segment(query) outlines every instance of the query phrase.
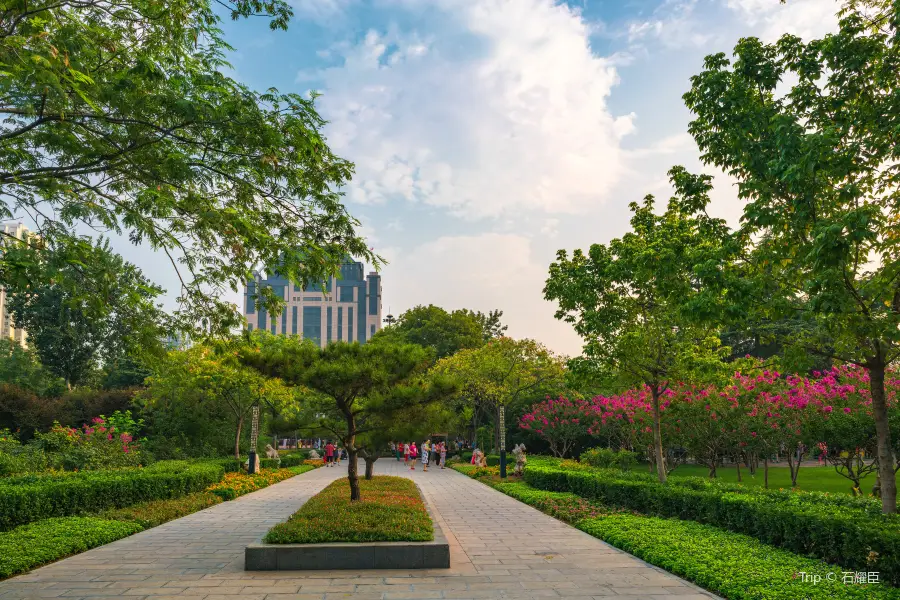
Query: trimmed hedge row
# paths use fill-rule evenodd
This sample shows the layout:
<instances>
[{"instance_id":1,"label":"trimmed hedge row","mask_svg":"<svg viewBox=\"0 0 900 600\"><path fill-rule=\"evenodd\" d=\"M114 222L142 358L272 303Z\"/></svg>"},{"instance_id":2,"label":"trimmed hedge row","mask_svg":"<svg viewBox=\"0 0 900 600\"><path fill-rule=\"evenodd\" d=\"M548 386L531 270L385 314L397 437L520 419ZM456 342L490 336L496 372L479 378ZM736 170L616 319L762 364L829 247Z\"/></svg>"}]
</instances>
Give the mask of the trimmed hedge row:
<instances>
[{"instance_id":1,"label":"trimmed hedge row","mask_svg":"<svg viewBox=\"0 0 900 600\"><path fill-rule=\"evenodd\" d=\"M0 530L7 530L19 525L43 519L94 513L113 508L119 508L154 500L175 498L203 490L222 479L225 471L221 465L210 462L155 466L143 469L126 469L114 471L96 471L79 473L74 476L50 477L38 477L32 482L26 482L17 477L15 482L0 481Z\"/></svg>"},{"instance_id":2,"label":"trimmed hedge row","mask_svg":"<svg viewBox=\"0 0 900 600\"><path fill-rule=\"evenodd\" d=\"M533 466L525 471L524 480L535 488L551 491L572 492L581 497L598 500L605 504L634 510L644 514L671 517L711 524L724 529L749 535L766 543L801 554L812 556L859 571L878 570L883 581L900 584L900 529L896 518L878 517L837 505L817 504L804 499L790 500L783 495L752 492L743 488L735 492L726 492L716 486L695 488L683 485L662 484L637 477L617 477L612 471L576 471Z\"/></svg>"},{"instance_id":3,"label":"trimmed hedge row","mask_svg":"<svg viewBox=\"0 0 900 600\"><path fill-rule=\"evenodd\" d=\"M578 528L648 562L691 581L730 600L758 600L780 598L802 598L806 600L831 599L868 599L897 598L899 591L881 583L864 585L844 582L842 568L764 544L752 537L693 522L623 514L580 520Z\"/></svg>"},{"instance_id":4,"label":"trimmed hedge row","mask_svg":"<svg viewBox=\"0 0 900 600\"><path fill-rule=\"evenodd\" d=\"M223 502L222 498L210 492L199 492L179 498L146 502L127 507L108 510L99 515L104 519L136 522L145 529L152 528L172 520L180 518Z\"/></svg>"},{"instance_id":5,"label":"trimmed hedge row","mask_svg":"<svg viewBox=\"0 0 900 600\"><path fill-rule=\"evenodd\" d=\"M0 579L4 579L38 566L109 543L136 533L143 529L137 522L109 520L88 517L66 517L45 520L21 526L6 532L0 532Z\"/></svg>"}]
</instances>

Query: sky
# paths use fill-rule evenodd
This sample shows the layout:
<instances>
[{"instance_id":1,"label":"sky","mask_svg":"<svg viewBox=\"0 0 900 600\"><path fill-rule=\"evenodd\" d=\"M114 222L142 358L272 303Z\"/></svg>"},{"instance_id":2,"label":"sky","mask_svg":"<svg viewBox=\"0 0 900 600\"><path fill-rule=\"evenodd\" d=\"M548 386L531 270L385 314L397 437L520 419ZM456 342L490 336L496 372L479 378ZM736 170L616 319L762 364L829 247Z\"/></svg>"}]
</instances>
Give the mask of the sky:
<instances>
[{"instance_id":1,"label":"sky","mask_svg":"<svg viewBox=\"0 0 900 600\"><path fill-rule=\"evenodd\" d=\"M675 0L290 0L296 15L287 32L271 32L263 20L224 22L225 37L235 49L229 58L235 78L259 91L273 86L284 92L319 91L318 110L329 123L323 131L333 151L356 164L356 175L346 190L346 204L375 251L389 262L382 270L384 312L396 315L417 304L434 304L448 309L501 310L510 336L535 338L560 354L579 355L582 343L570 325L554 319L555 305L543 299L542 289L558 249L584 248L622 236L628 229L629 203L654 193L661 207L671 193L666 174L674 164L716 176L711 212L736 224L742 208L729 178L699 162L699 152L686 130L691 117L681 98L708 53L728 53L741 37L756 36L772 42L786 32L810 39L836 29L838 3L827 0ZM169 303L179 294L173 269L145 248L118 247L119 251L168 291ZM242 305L240 292L231 299Z\"/></svg>"}]
</instances>

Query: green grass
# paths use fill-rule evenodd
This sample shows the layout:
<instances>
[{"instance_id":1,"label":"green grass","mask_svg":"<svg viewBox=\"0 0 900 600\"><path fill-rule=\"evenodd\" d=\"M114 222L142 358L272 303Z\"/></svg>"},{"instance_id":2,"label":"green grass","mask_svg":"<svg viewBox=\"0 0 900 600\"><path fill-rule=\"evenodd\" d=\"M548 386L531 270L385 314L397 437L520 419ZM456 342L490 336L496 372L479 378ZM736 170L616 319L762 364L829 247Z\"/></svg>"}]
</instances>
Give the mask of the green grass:
<instances>
[{"instance_id":1,"label":"green grass","mask_svg":"<svg viewBox=\"0 0 900 600\"><path fill-rule=\"evenodd\" d=\"M360 479L361 499L351 504L349 482L345 479L337 480L309 500L287 522L274 526L264 538L264 542L275 544L347 542L414 541L431 541L433 537L433 526L415 483L407 478L384 476L376 476L371 480Z\"/></svg>"},{"instance_id":2,"label":"green grass","mask_svg":"<svg viewBox=\"0 0 900 600\"><path fill-rule=\"evenodd\" d=\"M852 481L838 474L832 466L801 466L798 477L798 488L805 491L817 491L833 493L851 493ZM790 472L788 466L769 466L769 489L787 489L791 488ZM708 469L701 465L681 465L671 473L669 477L682 477L691 476L708 477ZM748 469L741 467L742 484L753 487L764 487L764 476L762 466L758 469L755 476L751 476ZM733 467L718 467L717 472L717 479L725 482L737 483L737 470ZM876 478L874 473L861 480L861 490L864 495L869 495Z\"/></svg>"},{"instance_id":3,"label":"green grass","mask_svg":"<svg viewBox=\"0 0 900 600\"><path fill-rule=\"evenodd\" d=\"M12 530L0 533L0 579L4 579L42 565L103 545L139 532L143 529L140 524L132 521L107 520L90 517L65 517L48 519L20 526Z\"/></svg>"}]
</instances>

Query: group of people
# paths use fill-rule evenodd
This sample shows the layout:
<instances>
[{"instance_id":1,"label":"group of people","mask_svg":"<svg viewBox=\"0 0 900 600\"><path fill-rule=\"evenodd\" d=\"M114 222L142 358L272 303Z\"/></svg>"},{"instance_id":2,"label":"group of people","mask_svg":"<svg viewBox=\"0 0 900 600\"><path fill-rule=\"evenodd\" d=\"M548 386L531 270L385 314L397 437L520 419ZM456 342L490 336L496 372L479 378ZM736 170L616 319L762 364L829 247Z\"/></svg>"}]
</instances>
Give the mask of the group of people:
<instances>
[{"instance_id":1,"label":"group of people","mask_svg":"<svg viewBox=\"0 0 900 600\"><path fill-rule=\"evenodd\" d=\"M347 453L345 449L338 446L331 441L328 440L324 448L324 459L326 467L331 466L340 465L342 458L347 458Z\"/></svg>"},{"instance_id":2,"label":"group of people","mask_svg":"<svg viewBox=\"0 0 900 600\"><path fill-rule=\"evenodd\" d=\"M415 470L417 458L420 459L423 465L423 470L427 472L429 464L436 461L441 469L445 469L446 457L448 449L447 443L443 441L432 443L431 440L426 440L419 448L415 442L408 443L400 442L390 442L390 447L397 461L404 460L405 465L409 465L410 470Z\"/></svg>"}]
</instances>

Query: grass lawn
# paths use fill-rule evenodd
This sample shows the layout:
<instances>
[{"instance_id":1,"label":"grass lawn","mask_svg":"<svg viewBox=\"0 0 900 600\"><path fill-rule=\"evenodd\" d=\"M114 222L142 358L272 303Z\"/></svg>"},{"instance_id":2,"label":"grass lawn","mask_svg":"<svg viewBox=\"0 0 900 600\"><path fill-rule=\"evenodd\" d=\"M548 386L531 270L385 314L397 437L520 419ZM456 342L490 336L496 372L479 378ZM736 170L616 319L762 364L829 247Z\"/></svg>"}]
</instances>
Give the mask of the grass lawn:
<instances>
[{"instance_id":1,"label":"grass lawn","mask_svg":"<svg viewBox=\"0 0 900 600\"><path fill-rule=\"evenodd\" d=\"M852 482L837 473L833 467L829 466L802 466L799 472L798 481L798 488L805 491L815 491L835 493L851 493ZM782 488L787 489L791 487L790 472L787 466L769 466L769 488L774 489ZM669 475L673 477L696 476L708 478L708 469L701 465L680 465ZM743 485L763 487L764 483L763 471L760 466L755 476L751 476L748 469L742 466L741 471ZM718 467L717 472L717 478L725 482L737 482L737 476L735 467ZM876 478L874 472L861 481L861 490L864 495L870 494Z\"/></svg>"},{"instance_id":2,"label":"grass lawn","mask_svg":"<svg viewBox=\"0 0 900 600\"><path fill-rule=\"evenodd\" d=\"M343 478L332 483L308 501L286 522L273 527L264 538L264 542L275 544L348 542L418 541L433 541L433 525L417 487L413 481L407 478L386 476L375 476L370 480L360 479L361 500L351 504L349 482Z\"/></svg>"}]
</instances>

